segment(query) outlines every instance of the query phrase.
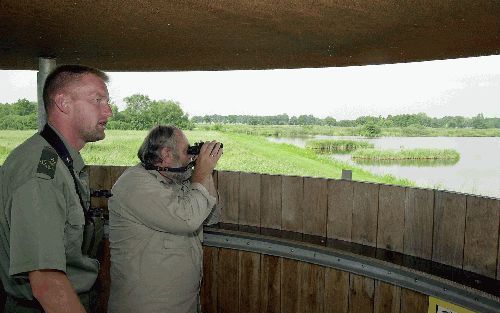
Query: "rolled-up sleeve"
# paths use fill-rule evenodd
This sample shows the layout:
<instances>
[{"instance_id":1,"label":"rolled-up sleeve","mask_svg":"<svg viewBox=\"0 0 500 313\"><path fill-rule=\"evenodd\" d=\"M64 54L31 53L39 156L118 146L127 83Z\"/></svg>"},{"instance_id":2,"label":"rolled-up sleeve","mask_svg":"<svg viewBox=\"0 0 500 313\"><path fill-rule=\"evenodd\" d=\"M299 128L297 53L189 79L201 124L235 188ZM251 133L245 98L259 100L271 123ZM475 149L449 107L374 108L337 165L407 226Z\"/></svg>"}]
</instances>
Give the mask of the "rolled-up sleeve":
<instances>
[{"instance_id":1,"label":"rolled-up sleeve","mask_svg":"<svg viewBox=\"0 0 500 313\"><path fill-rule=\"evenodd\" d=\"M112 189L112 196L109 202L109 208L112 212L125 216L129 216L137 222L145 225L155 230L167 232L174 234L185 234L194 232L199 229L211 212L216 203L217 199L209 194L205 187L200 184L196 183L191 184L188 191L182 192L178 192L173 188L169 188L161 183L152 175L146 172L143 173L131 172L120 178Z\"/></svg>"}]
</instances>

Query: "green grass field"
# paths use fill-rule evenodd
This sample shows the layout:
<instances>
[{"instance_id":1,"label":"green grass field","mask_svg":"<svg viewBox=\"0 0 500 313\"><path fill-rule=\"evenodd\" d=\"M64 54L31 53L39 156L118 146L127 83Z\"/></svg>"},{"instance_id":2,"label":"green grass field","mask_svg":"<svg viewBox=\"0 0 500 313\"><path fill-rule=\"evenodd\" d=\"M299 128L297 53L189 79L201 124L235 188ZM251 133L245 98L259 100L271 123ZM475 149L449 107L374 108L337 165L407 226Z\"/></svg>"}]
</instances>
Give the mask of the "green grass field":
<instances>
[{"instance_id":1,"label":"green grass field","mask_svg":"<svg viewBox=\"0 0 500 313\"><path fill-rule=\"evenodd\" d=\"M236 133L200 130L185 131L190 143L202 140L217 140L224 143L224 154L217 166L217 170L227 170L260 173L306 176L312 177L340 178L342 169L349 169L353 171L353 180L365 181L410 186L415 184L407 179L398 179L390 175L378 176L343 162L333 160L328 157L319 155L308 149L302 149L292 145L272 143L267 141L265 137ZM87 164L102 165L132 165L138 163L137 151L147 131L128 131L108 130L106 139L99 142L87 144L81 152ZM2 164L12 149L34 133L34 131L0 131L0 164Z\"/></svg>"}]
</instances>

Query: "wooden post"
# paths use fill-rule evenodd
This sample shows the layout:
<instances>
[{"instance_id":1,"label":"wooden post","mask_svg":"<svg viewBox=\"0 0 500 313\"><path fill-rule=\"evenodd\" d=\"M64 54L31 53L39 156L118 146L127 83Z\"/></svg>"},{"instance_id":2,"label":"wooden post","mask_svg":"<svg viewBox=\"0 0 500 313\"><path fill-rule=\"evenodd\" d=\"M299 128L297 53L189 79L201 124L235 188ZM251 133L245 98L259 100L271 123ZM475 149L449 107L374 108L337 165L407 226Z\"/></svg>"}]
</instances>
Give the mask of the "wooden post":
<instances>
[{"instance_id":1,"label":"wooden post","mask_svg":"<svg viewBox=\"0 0 500 313\"><path fill-rule=\"evenodd\" d=\"M341 179L346 180L352 180L352 170L348 170L342 169L342 172Z\"/></svg>"}]
</instances>

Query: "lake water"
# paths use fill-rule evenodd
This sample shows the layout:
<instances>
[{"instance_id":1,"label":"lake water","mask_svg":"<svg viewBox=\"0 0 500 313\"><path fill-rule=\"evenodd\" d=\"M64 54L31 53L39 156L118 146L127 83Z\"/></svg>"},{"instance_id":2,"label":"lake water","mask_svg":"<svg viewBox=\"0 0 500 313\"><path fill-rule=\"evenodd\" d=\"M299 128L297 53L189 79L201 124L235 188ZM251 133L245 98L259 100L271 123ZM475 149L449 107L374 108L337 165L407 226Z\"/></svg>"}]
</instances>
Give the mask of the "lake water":
<instances>
[{"instance_id":1,"label":"lake water","mask_svg":"<svg viewBox=\"0 0 500 313\"><path fill-rule=\"evenodd\" d=\"M374 173L381 174L389 174L414 181L418 186L448 190L500 198L500 137L386 137L370 139L355 137L345 137L323 136L318 135L310 138L280 138L272 137L268 138L271 142L292 144L304 148L308 139L342 139L363 140L373 143L377 149L400 149L427 148L454 149L460 153L460 160L454 164L442 164L438 163L430 164L359 164L351 160L350 154L335 154L331 157L345 161Z\"/></svg>"}]
</instances>

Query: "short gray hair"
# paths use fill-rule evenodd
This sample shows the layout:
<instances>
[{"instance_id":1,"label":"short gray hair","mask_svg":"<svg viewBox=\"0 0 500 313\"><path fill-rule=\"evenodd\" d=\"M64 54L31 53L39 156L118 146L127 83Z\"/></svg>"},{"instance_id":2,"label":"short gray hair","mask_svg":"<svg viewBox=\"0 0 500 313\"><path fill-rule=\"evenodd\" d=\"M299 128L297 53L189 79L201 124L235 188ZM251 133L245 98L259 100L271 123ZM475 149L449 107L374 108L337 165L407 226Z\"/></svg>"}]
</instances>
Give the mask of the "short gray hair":
<instances>
[{"instance_id":1,"label":"short gray hair","mask_svg":"<svg viewBox=\"0 0 500 313\"><path fill-rule=\"evenodd\" d=\"M161 152L160 150L165 147L171 148L175 156L177 156L175 148L177 143L175 132L181 130L176 127L169 125L158 125L151 129L148 134L145 138L141 146L138 151L137 155L140 160L144 165L148 165L153 166L162 161Z\"/></svg>"}]
</instances>

